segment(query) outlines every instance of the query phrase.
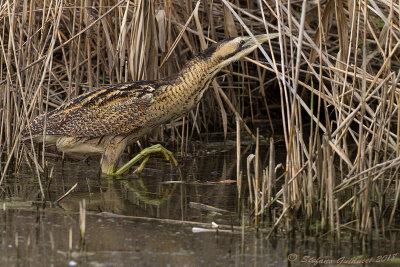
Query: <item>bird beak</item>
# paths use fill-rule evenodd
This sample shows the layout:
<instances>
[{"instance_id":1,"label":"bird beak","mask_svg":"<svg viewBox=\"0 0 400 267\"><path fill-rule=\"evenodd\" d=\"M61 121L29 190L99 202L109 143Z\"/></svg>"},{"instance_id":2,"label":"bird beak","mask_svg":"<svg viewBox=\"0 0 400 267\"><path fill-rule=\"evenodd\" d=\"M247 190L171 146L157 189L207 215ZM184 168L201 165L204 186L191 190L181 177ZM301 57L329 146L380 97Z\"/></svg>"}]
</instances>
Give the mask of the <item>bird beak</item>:
<instances>
[{"instance_id":1,"label":"bird beak","mask_svg":"<svg viewBox=\"0 0 400 267\"><path fill-rule=\"evenodd\" d=\"M264 34L255 36L255 38L249 37L249 38L245 44L244 46L246 47L250 47L257 46L257 42L254 40L256 40L261 44L269 40L271 40L278 37L279 35L279 33L273 33L269 34Z\"/></svg>"}]
</instances>

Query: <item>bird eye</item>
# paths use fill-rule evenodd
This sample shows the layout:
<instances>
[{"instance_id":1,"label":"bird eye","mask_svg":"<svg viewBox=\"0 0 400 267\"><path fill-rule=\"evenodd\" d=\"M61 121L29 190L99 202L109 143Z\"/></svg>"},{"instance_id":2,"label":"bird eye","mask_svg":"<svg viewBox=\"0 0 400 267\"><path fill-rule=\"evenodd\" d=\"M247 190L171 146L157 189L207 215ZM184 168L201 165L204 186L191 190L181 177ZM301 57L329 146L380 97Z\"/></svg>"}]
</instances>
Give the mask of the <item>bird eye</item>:
<instances>
[{"instance_id":1,"label":"bird eye","mask_svg":"<svg viewBox=\"0 0 400 267\"><path fill-rule=\"evenodd\" d=\"M243 40L240 40L240 45L241 45L245 44L245 40L241 39Z\"/></svg>"}]
</instances>

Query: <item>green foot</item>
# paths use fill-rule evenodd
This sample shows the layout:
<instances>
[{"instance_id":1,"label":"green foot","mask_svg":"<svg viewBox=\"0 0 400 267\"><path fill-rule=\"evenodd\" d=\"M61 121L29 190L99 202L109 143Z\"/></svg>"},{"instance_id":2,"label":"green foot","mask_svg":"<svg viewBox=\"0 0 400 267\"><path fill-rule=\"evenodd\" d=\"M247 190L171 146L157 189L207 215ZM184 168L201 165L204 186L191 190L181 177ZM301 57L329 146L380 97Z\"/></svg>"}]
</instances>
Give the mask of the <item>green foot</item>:
<instances>
[{"instance_id":1,"label":"green foot","mask_svg":"<svg viewBox=\"0 0 400 267\"><path fill-rule=\"evenodd\" d=\"M114 171L114 167L110 166L108 170L107 175L121 175L124 173L131 167L139 161L143 159L142 163L140 165L137 169L138 174L139 173L144 169L145 165L149 159L150 158L150 154L155 153L162 153L165 157L168 160L173 162L175 166L179 166L177 161L174 157L172 152L168 150L161 145L159 144L158 144L144 149L132 159L122 167L116 171Z\"/></svg>"}]
</instances>

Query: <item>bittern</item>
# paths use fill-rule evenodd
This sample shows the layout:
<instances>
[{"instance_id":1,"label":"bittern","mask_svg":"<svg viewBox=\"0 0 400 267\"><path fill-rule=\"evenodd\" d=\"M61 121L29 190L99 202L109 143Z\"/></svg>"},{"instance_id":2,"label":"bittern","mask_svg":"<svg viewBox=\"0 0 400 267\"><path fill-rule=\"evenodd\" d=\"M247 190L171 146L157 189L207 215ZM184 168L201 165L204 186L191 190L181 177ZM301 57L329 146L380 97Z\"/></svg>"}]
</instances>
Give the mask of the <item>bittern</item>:
<instances>
[{"instance_id":1,"label":"bittern","mask_svg":"<svg viewBox=\"0 0 400 267\"><path fill-rule=\"evenodd\" d=\"M259 35L254 38L248 37L236 37L227 39L212 45L186 63L180 73L173 76L157 80L128 82L109 87L88 92L62 105L49 113L38 116L23 131L23 139L32 139L39 142L43 140L49 144L55 144L58 150L68 153L95 153L102 154L101 167L102 172L112 175L119 175L144 158L139 168L143 168L151 153L160 152L177 165L176 161L171 152L160 145L155 145L143 150L133 159L116 171L121 156L126 146L134 142L157 126L177 118L189 111L199 102L215 75L225 66L246 56L257 48L257 40L260 44L279 35L274 33Z\"/></svg>"}]
</instances>

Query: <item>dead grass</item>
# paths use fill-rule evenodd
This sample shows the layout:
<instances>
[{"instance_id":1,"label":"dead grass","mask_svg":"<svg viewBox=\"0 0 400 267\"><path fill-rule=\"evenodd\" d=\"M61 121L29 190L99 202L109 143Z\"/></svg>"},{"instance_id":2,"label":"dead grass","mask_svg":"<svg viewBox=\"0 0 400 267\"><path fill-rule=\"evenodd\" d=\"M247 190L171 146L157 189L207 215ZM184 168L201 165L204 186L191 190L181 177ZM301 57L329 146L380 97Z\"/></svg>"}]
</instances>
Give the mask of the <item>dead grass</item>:
<instances>
[{"instance_id":1,"label":"dead grass","mask_svg":"<svg viewBox=\"0 0 400 267\"><path fill-rule=\"evenodd\" d=\"M259 136L268 136L270 131L282 134L287 153L283 177L277 177L272 141L267 165L261 165L258 145L254 157L249 155L247 171L237 167L238 178L247 173L248 186L237 186L251 190L240 194L251 202L255 210L255 224L268 223L290 230L297 217L305 217L309 225L320 231L339 234L341 227L349 227L363 234L375 229L386 229L395 224L400 192L398 171L400 160L399 138L400 134L399 94L400 90L399 32L400 3L392 1L304 1L248 1L243 3L223 1L183 1L108 1L104 0L82 1L3 1L0 5L0 148L1 184L9 171L18 171L18 167L28 154L40 183L40 173L46 168L44 153L38 154L31 143L27 151L19 141L21 130L33 117L52 109L83 92L129 80L156 79L176 73L187 60L210 43L231 36L279 32L281 36L279 40L270 42L248 59L227 68L213 83L210 92L198 106L183 119L159 130L159 137L169 136L176 139L182 153L188 150L188 139L203 132L236 131L236 124L256 138L255 124L260 126Z\"/></svg>"}]
</instances>

